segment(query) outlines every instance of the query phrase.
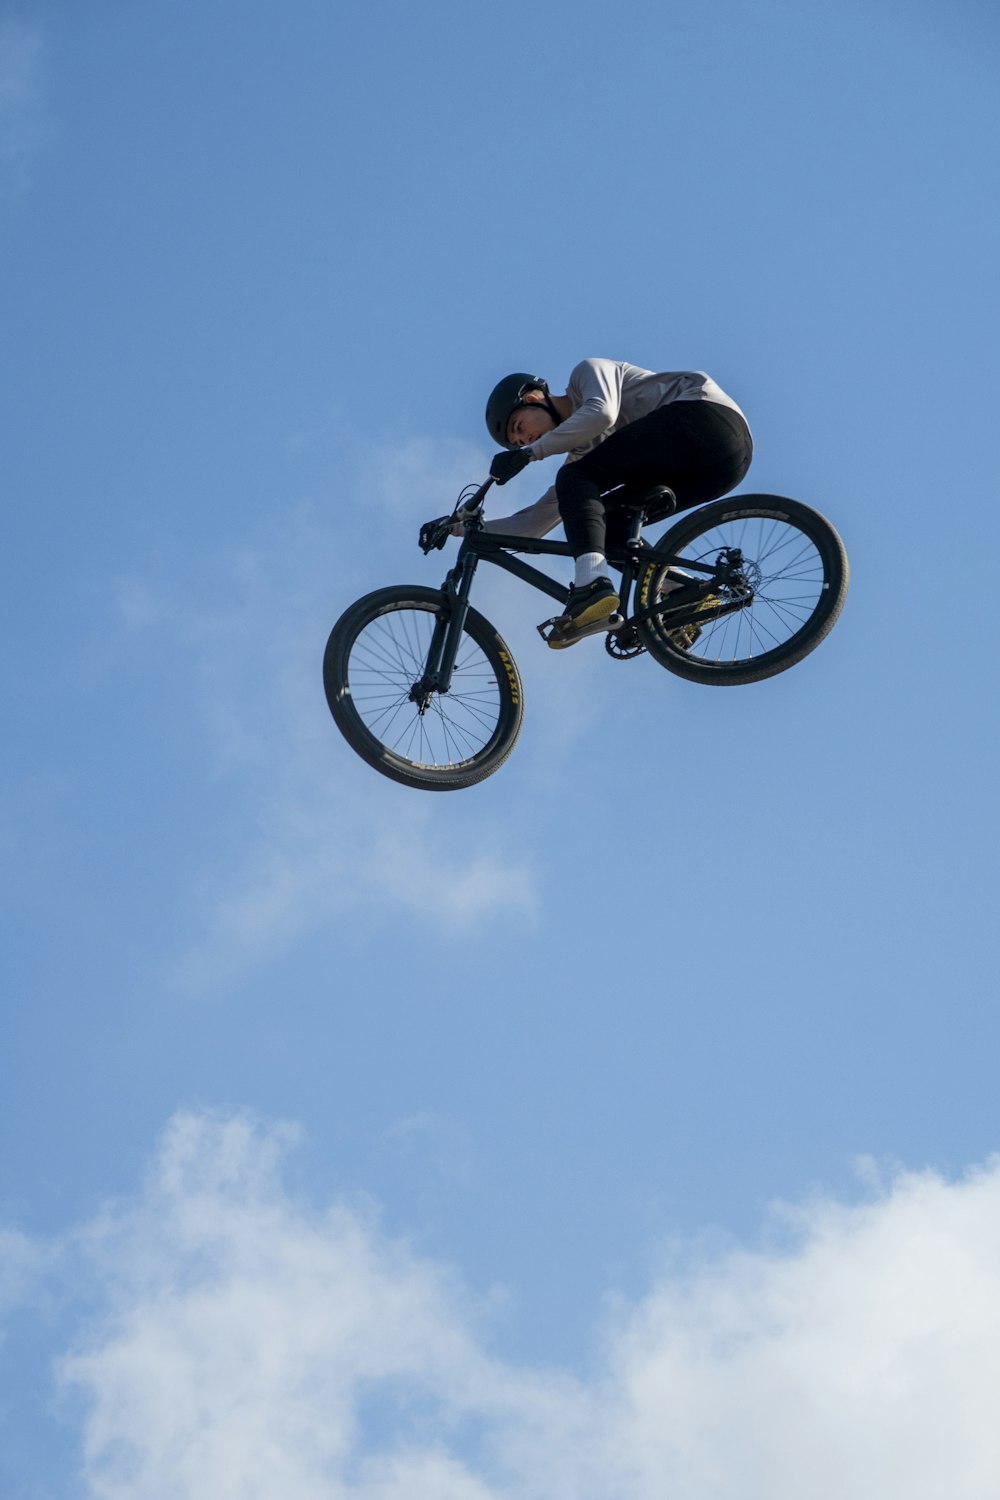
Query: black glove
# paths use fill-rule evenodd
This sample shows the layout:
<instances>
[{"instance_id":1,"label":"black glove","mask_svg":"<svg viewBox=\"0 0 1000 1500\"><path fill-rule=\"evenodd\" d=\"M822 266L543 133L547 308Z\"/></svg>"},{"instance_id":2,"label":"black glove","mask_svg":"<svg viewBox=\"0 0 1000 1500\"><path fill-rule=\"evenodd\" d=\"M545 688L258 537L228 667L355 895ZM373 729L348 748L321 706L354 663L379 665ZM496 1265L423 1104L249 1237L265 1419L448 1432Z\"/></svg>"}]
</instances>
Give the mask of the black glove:
<instances>
[{"instance_id":1,"label":"black glove","mask_svg":"<svg viewBox=\"0 0 1000 1500\"><path fill-rule=\"evenodd\" d=\"M443 548L451 532L451 517L447 516L425 523L421 526L419 534L419 545L426 555L430 550Z\"/></svg>"},{"instance_id":2,"label":"black glove","mask_svg":"<svg viewBox=\"0 0 1000 1500\"><path fill-rule=\"evenodd\" d=\"M501 487L516 475L531 461L531 452L525 448L501 452L494 457L490 469L490 474Z\"/></svg>"}]
</instances>

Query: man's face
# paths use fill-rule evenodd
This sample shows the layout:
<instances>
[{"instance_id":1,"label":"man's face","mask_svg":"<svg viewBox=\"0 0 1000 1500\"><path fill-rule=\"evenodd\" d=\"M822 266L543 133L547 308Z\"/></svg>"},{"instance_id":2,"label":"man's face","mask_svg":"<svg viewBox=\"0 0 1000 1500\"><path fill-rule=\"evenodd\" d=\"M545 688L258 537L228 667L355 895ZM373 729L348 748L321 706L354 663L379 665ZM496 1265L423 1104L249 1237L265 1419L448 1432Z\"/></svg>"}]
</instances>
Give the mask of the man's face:
<instances>
[{"instance_id":1,"label":"man's face","mask_svg":"<svg viewBox=\"0 0 1000 1500\"><path fill-rule=\"evenodd\" d=\"M531 405L522 406L513 413L507 424L507 438L509 443L517 447L526 446L545 433L553 429L555 424L553 418L539 403L544 399L541 392L529 392L522 399Z\"/></svg>"}]
</instances>

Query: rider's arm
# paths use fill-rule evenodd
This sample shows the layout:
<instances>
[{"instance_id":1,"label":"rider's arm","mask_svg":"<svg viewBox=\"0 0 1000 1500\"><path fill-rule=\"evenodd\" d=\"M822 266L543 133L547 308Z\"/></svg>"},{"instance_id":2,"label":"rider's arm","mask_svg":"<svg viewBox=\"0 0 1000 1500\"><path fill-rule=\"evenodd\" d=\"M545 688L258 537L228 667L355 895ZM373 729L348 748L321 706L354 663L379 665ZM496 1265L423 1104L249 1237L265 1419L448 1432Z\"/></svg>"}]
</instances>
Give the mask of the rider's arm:
<instances>
[{"instance_id":1,"label":"rider's arm","mask_svg":"<svg viewBox=\"0 0 1000 1500\"><path fill-rule=\"evenodd\" d=\"M610 434L621 414L623 368L621 364L605 359L587 359L577 365L571 374L567 389L573 408L572 414L552 430L531 441L533 458L539 459L592 447L603 437Z\"/></svg>"},{"instance_id":2,"label":"rider's arm","mask_svg":"<svg viewBox=\"0 0 1000 1500\"><path fill-rule=\"evenodd\" d=\"M542 537L561 522L554 485L536 502L507 517L490 519L485 522L485 530L504 534L537 537Z\"/></svg>"}]
</instances>

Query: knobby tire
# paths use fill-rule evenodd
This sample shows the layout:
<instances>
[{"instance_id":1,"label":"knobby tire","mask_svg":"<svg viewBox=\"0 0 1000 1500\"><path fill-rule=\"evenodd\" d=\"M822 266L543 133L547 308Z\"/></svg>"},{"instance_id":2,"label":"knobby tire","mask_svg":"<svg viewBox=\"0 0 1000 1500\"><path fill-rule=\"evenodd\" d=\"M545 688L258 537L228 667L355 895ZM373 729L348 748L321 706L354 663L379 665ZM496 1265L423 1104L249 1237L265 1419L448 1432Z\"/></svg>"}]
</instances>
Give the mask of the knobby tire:
<instances>
[{"instance_id":1,"label":"knobby tire","mask_svg":"<svg viewBox=\"0 0 1000 1500\"><path fill-rule=\"evenodd\" d=\"M833 627L843 607L849 585L849 566L843 543L830 521L799 501L768 495L741 495L708 504L684 515L655 545L677 557L682 571L685 559L709 564L725 545L743 550L754 585L754 602L741 610L713 618L710 604L700 622L700 635L687 649L671 637L669 593L663 594L664 609L637 623L637 631L652 657L674 674L702 684L737 685L763 680L790 668L815 649ZM668 578L668 565L654 561L639 577L636 596L639 610L657 601Z\"/></svg>"},{"instance_id":2,"label":"knobby tire","mask_svg":"<svg viewBox=\"0 0 1000 1500\"><path fill-rule=\"evenodd\" d=\"M408 693L422 677L434 627L449 607L443 592L415 585L380 589L355 602L334 626L325 651L323 671L325 694L333 719L354 751L383 775L411 787L444 791L472 786L495 772L510 755L521 729L524 696L519 673L507 645L485 617L470 607L467 613L450 692L434 695L422 715Z\"/></svg>"}]
</instances>

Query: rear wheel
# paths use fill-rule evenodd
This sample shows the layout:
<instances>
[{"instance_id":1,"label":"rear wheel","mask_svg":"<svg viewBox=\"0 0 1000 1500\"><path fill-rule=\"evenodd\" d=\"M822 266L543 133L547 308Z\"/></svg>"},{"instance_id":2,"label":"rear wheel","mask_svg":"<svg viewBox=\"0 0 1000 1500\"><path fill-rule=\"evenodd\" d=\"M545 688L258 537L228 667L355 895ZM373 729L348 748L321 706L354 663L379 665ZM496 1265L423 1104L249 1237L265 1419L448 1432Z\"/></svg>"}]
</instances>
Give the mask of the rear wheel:
<instances>
[{"instance_id":1,"label":"rear wheel","mask_svg":"<svg viewBox=\"0 0 1000 1500\"><path fill-rule=\"evenodd\" d=\"M331 632L324 657L324 688L332 716L352 748L380 773L409 786L434 790L461 789L484 779L498 769L513 749L522 723L523 701L520 677L508 647L487 620L474 609L468 609L450 690L417 702L412 693L423 674L435 627L445 618L446 600L441 591L414 586L386 588L365 596L348 609Z\"/></svg>"},{"instance_id":2,"label":"rear wheel","mask_svg":"<svg viewBox=\"0 0 1000 1500\"><path fill-rule=\"evenodd\" d=\"M639 610L662 601L662 608L635 626L652 657L673 672L694 681L724 685L748 683L775 675L800 661L822 641L838 618L848 591L849 565L840 536L826 519L800 502L775 496L749 495L718 501L688 513L656 543L657 550L667 550L678 560L669 566L654 560L640 576L637 593ZM732 558L737 550L743 556L735 577L713 590L700 606L696 629L672 626L670 598L686 563L714 566L721 557ZM687 578L704 581L709 575L690 568Z\"/></svg>"}]
</instances>

